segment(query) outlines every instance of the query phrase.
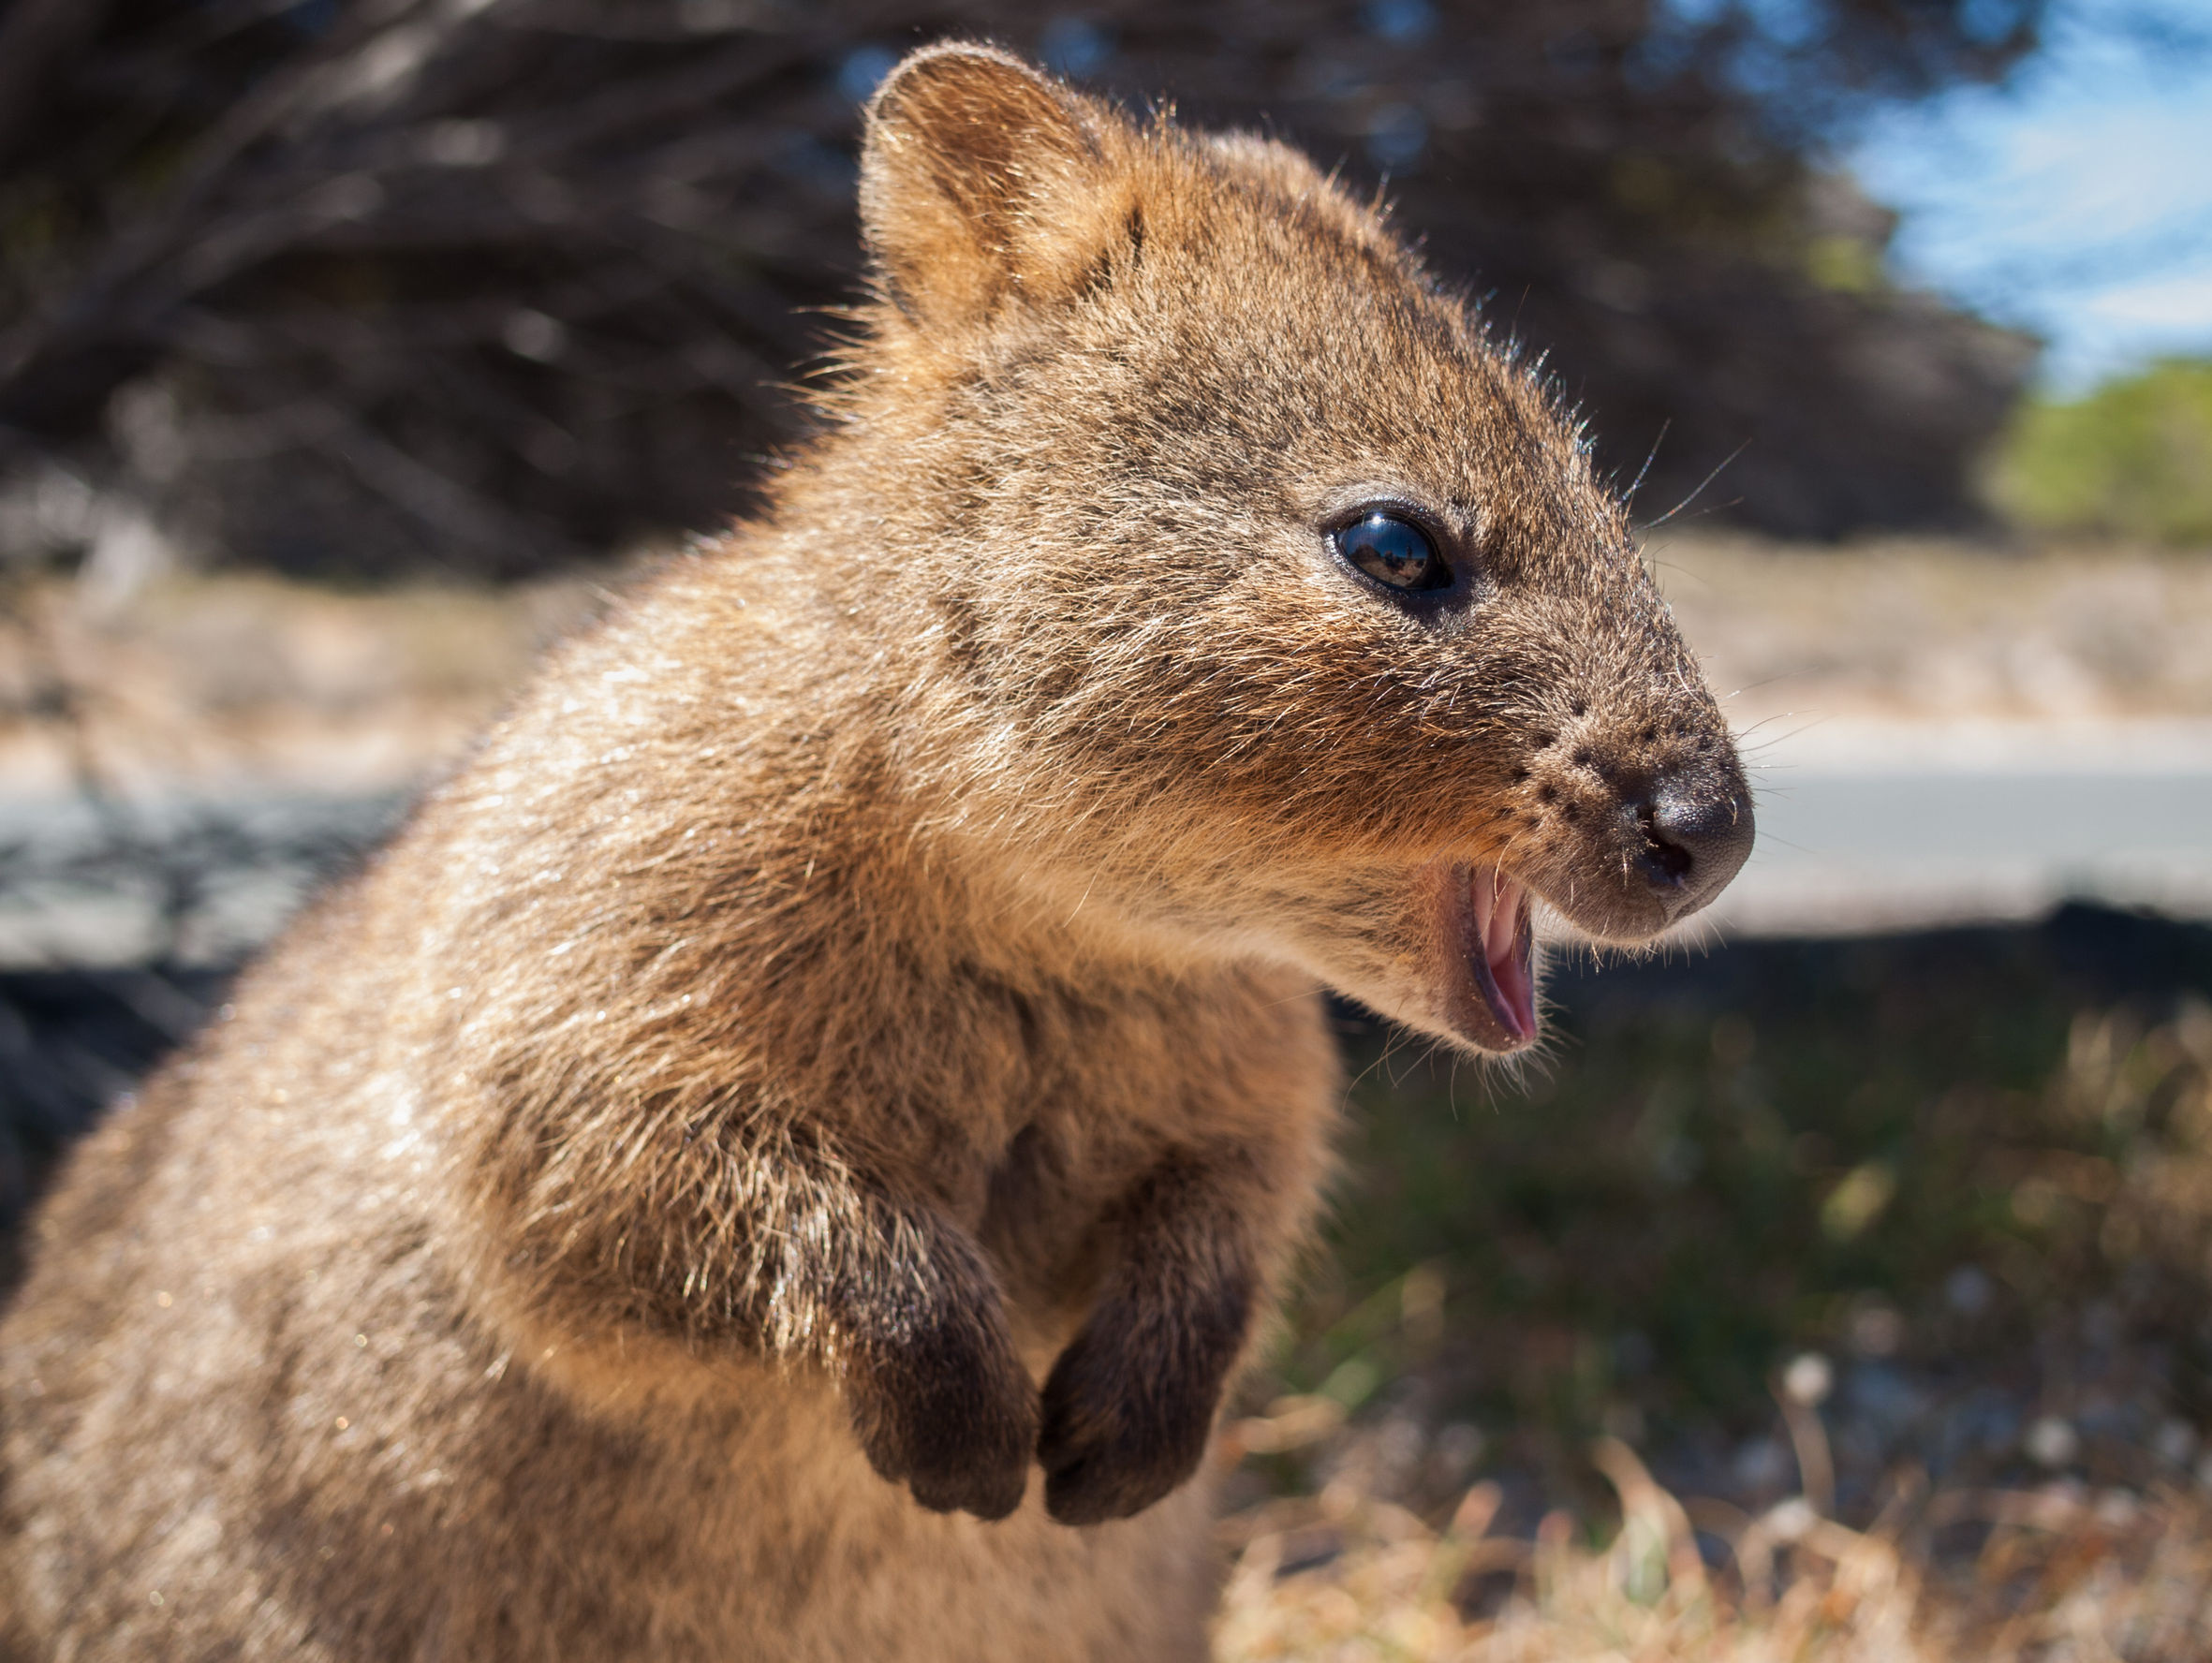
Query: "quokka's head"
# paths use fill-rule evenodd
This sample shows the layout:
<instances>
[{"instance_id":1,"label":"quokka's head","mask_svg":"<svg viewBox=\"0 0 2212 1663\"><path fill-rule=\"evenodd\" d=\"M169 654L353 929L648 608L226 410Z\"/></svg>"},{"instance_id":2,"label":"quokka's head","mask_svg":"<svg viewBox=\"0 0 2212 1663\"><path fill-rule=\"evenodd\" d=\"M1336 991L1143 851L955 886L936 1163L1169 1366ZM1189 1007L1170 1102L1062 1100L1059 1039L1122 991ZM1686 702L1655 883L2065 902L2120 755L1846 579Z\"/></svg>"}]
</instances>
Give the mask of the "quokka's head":
<instances>
[{"instance_id":1,"label":"quokka's head","mask_svg":"<svg viewBox=\"0 0 2212 1663\"><path fill-rule=\"evenodd\" d=\"M1742 865L1753 838L1751 801L1728 731L1577 433L1541 383L1359 203L1281 144L1138 123L989 49L957 45L919 52L892 71L869 110L861 194L878 288L841 406L889 458L877 508L908 552L868 582L916 669L900 707L913 768L1019 882L1172 951L1275 956L1416 1027L1487 1053L1522 1050L1538 1033L1531 907L1539 901L1592 937L1641 942L1706 903Z\"/></svg>"}]
</instances>

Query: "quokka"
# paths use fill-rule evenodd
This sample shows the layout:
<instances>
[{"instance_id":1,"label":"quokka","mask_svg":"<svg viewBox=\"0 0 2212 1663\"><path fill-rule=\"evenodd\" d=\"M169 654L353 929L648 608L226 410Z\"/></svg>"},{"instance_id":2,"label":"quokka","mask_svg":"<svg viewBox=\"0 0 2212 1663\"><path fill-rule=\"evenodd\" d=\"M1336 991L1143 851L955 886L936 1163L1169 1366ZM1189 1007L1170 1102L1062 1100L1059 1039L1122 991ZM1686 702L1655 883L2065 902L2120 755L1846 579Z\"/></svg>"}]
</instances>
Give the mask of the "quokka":
<instances>
[{"instance_id":1,"label":"quokka","mask_svg":"<svg viewBox=\"0 0 2212 1663\"><path fill-rule=\"evenodd\" d=\"M1732 740L1577 434L1536 378L1359 203L1281 144L1137 121L989 49L950 44L909 56L869 110L860 197L875 281L811 444L756 518L662 570L550 660L514 708L366 872L319 903L242 983L220 1022L90 1139L42 1211L34 1269L4 1328L6 1624L26 1658L1158 1660L1202 1656L1215 1579L1204 1464L1221 1398L1317 1209L1341 1088L1321 988L1469 1052L1516 1052L1540 1030L1532 905L1607 941L1642 941L1714 895L1747 856L1753 815Z\"/></svg>"}]
</instances>

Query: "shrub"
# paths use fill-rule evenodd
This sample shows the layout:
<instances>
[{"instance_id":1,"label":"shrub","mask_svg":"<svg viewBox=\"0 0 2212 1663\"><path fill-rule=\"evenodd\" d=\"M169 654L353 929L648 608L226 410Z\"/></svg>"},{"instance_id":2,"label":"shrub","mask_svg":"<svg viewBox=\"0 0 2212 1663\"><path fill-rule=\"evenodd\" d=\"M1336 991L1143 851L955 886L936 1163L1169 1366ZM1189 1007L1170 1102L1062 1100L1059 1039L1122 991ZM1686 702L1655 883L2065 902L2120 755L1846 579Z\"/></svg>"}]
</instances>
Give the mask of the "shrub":
<instances>
[{"instance_id":1,"label":"shrub","mask_svg":"<svg viewBox=\"0 0 2212 1663\"><path fill-rule=\"evenodd\" d=\"M2070 403L2033 399L2024 405L1999 446L1989 483L1995 507L2020 526L2044 532L2111 535L2174 545L2212 546L2212 360L2169 359Z\"/></svg>"}]
</instances>

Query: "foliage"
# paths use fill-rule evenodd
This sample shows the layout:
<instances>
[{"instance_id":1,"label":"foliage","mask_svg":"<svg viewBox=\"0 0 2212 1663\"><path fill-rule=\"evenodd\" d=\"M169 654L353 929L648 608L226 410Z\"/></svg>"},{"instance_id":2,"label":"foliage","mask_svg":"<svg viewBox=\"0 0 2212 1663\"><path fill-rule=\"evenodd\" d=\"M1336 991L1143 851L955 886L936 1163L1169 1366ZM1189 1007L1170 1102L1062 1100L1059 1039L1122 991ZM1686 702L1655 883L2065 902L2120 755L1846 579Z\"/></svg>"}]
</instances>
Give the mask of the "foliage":
<instances>
[{"instance_id":1,"label":"foliage","mask_svg":"<svg viewBox=\"0 0 2212 1663\"><path fill-rule=\"evenodd\" d=\"M2073 402L2035 399L2023 405L2005 435L1992 470L1990 488L1994 501L2014 522L2038 531L2087 536L2106 535L2173 545L2212 547L2212 361L2172 359L2106 385Z\"/></svg>"},{"instance_id":2,"label":"foliage","mask_svg":"<svg viewBox=\"0 0 2212 1663\"><path fill-rule=\"evenodd\" d=\"M505 574L607 547L650 527L709 525L730 508L745 460L800 431L781 381L821 333L793 311L849 297L858 262L851 213L857 106L898 50L948 32L994 37L1131 101L1166 94L1195 122L1270 127L1390 190L1446 275L1486 287L1500 324L1526 338L1594 415L1609 466L1629 477L1665 430L1645 501L1670 504L1746 443L1716 500L1771 528L1819 533L1958 515L1964 467L2010 405L2027 361L2023 344L1879 281L1888 218L1812 163L1823 137L1864 102L1998 75L2032 46L2044 0L1822 0L1675 6L1658 0L1293 0L1267 7L1117 0L1057 16L1007 0L12 0L0 13L0 448L42 448L117 484L184 541L302 570L437 565Z\"/></svg>"}]
</instances>

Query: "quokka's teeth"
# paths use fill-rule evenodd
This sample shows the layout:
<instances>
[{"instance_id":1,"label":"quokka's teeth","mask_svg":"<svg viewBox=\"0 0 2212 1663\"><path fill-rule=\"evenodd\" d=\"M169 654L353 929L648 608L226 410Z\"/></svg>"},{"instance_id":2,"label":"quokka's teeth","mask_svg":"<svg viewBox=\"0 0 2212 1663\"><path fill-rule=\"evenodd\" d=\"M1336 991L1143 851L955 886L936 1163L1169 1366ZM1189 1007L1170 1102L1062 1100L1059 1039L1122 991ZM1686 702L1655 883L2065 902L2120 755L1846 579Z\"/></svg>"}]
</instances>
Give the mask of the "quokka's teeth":
<instances>
[{"instance_id":1,"label":"quokka's teeth","mask_svg":"<svg viewBox=\"0 0 2212 1663\"><path fill-rule=\"evenodd\" d=\"M1499 875L1493 869L1478 874L1474 881L1476 921L1484 957L1495 972L1497 966L1510 963L1517 949L1520 926L1521 890L1519 884Z\"/></svg>"}]
</instances>

